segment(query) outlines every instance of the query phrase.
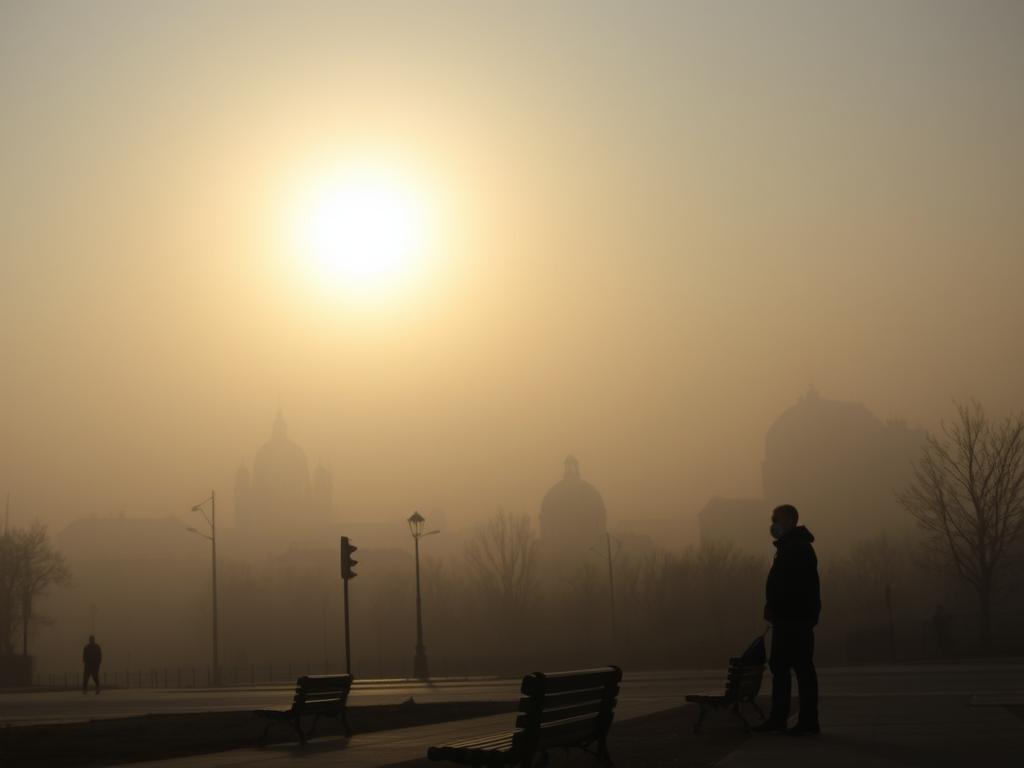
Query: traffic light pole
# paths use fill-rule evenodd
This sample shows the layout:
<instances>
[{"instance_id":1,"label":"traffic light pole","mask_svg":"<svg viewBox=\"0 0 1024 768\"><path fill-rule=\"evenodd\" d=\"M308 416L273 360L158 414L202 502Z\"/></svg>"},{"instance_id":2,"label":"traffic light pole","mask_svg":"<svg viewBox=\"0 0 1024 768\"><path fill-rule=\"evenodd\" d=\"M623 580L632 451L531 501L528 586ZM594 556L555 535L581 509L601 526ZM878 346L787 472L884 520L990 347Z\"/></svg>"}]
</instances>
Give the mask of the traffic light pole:
<instances>
[{"instance_id":1,"label":"traffic light pole","mask_svg":"<svg viewBox=\"0 0 1024 768\"><path fill-rule=\"evenodd\" d=\"M346 670L347 674L352 675L350 644L350 631L349 608L348 579L343 580L344 604L344 622L345 644L345 650Z\"/></svg>"},{"instance_id":2,"label":"traffic light pole","mask_svg":"<svg viewBox=\"0 0 1024 768\"><path fill-rule=\"evenodd\" d=\"M354 570L357 561L352 558L352 554L356 551L357 547L353 546L348 537L340 537L341 575L343 582L345 647L346 673L352 675L351 657L349 597L348 582L357 575Z\"/></svg>"}]
</instances>

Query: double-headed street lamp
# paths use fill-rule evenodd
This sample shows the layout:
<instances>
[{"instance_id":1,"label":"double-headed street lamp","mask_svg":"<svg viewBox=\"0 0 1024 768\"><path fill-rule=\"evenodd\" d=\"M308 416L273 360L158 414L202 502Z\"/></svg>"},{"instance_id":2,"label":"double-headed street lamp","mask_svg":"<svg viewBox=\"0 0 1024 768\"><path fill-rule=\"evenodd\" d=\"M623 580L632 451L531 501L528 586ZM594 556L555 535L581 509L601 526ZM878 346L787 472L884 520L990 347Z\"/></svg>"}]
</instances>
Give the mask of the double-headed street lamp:
<instances>
[{"instance_id":1,"label":"double-headed street lamp","mask_svg":"<svg viewBox=\"0 0 1024 768\"><path fill-rule=\"evenodd\" d=\"M213 665L212 676L214 685L219 684L218 631L217 567L215 508L215 494L212 490L210 496L192 507L192 511L201 513L209 526L210 534L205 533L192 527L187 527L186 530L204 538L210 541L212 546L212 661ZM204 507L208 502L210 506L210 515L208 518Z\"/></svg>"},{"instance_id":2,"label":"double-headed street lamp","mask_svg":"<svg viewBox=\"0 0 1024 768\"><path fill-rule=\"evenodd\" d=\"M429 679L427 658L423 638L420 579L419 548L419 541L421 537L437 534L439 530L424 532L425 518L417 511L407 519L415 545L416 581L416 607L417 641L414 659L414 676L418 679Z\"/></svg>"}]
</instances>

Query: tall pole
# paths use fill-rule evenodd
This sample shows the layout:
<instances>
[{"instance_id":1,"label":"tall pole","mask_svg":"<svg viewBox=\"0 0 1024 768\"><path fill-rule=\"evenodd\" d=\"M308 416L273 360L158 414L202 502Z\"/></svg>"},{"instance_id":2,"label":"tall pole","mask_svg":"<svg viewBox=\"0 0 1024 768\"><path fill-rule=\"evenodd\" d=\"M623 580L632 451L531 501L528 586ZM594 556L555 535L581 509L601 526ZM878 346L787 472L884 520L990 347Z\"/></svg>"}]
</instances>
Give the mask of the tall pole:
<instances>
[{"instance_id":1,"label":"tall pole","mask_svg":"<svg viewBox=\"0 0 1024 768\"><path fill-rule=\"evenodd\" d=\"M343 580L344 604L344 621L345 643L346 674L352 675L351 657L349 606L348 579Z\"/></svg>"},{"instance_id":2,"label":"tall pole","mask_svg":"<svg viewBox=\"0 0 1024 768\"><path fill-rule=\"evenodd\" d=\"M211 490L211 532L212 554L212 639L213 673L214 685L219 684L218 632L218 608L217 575L216 532L216 516L215 493Z\"/></svg>"},{"instance_id":3,"label":"tall pole","mask_svg":"<svg viewBox=\"0 0 1024 768\"><path fill-rule=\"evenodd\" d=\"M425 679L429 677L427 661L423 637L420 578L419 536L414 536L415 548L416 582L417 635L417 642L414 663L414 676L419 679Z\"/></svg>"},{"instance_id":4,"label":"tall pole","mask_svg":"<svg viewBox=\"0 0 1024 768\"><path fill-rule=\"evenodd\" d=\"M609 589L611 616L611 627L613 652L616 652L617 638L614 583L611 541L610 533L606 532L609 585Z\"/></svg>"}]
</instances>

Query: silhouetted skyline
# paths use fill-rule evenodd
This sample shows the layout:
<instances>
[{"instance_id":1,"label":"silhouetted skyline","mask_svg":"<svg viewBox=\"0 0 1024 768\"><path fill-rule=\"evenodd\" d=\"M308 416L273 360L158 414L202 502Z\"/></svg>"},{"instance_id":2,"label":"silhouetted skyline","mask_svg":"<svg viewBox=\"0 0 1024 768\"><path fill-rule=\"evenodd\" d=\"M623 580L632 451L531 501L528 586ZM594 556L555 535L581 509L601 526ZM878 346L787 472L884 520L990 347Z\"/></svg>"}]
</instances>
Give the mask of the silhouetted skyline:
<instances>
[{"instance_id":1,"label":"silhouetted skyline","mask_svg":"<svg viewBox=\"0 0 1024 768\"><path fill-rule=\"evenodd\" d=\"M453 520L473 521L494 503L525 510L568 452L581 456L614 513L643 519L701 506L709 496L758 493L763 430L807 386L917 427L934 428L958 399L978 398L996 413L1018 408L1024 373L1019 347L1022 221L1019 140L1024 131L1024 10L1016 3L909 2L894 4L651 2L636 6L571 2L502 8L410 3L389 10L357 4L138 3L109 1L55 7L36 3L0 4L0 161L0 346L3 350L0 490L11 490L13 520L63 523L85 513L175 514L210 487L231 488L242 448L264 442L267 417L281 405L309 454L332 468L337 503L369 520L394 508L443 507ZM361 301L333 287L339 275L311 274L307 243L291 240L285 220L325 171L351 161L403 179L437 210L436 246L414 279Z\"/></svg>"}]
</instances>

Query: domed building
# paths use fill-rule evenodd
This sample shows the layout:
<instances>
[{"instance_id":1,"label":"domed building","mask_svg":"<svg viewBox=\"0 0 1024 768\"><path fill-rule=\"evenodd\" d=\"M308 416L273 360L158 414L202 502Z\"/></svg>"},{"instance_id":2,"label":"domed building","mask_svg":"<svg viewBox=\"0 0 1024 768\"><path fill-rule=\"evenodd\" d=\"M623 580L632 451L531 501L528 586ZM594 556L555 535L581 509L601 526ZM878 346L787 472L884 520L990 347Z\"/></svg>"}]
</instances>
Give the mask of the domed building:
<instances>
[{"instance_id":1,"label":"domed building","mask_svg":"<svg viewBox=\"0 0 1024 768\"><path fill-rule=\"evenodd\" d=\"M913 530L913 519L897 504L896 493L904 489L912 479L913 465L920 455L927 433L895 420L883 422L862 403L828 400L812 389L777 419L766 435L762 473L763 495L771 504L788 502L807 514L807 521L826 549L882 532L902 534Z\"/></svg>"},{"instance_id":2,"label":"domed building","mask_svg":"<svg viewBox=\"0 0 1024 768\"><path fill-rule=\"evenodd\" d=\"M258 450L253 461L251 474L243 464L235 475L235 526L240 539L252 545L284 548L289 544L326 534L331 521L333 485L329 472L321 466L317 467L311 480L306 452L288 437L285 421L279 412L274 422L270 440Z\"/></svg>"},{"instance_id":3,"label":"domed building","mask_svg":"<svg viewBox=\"0 0 1024 768\"><path fill-rule=\"evenodd\" d=\"M801 518L815 534L818 551L843 551L852 544L880 533L903 535L913 530L913 519L900 507L895 495L912 481L914 462L919 459L927 434L896 420L882 421L862 403L829 400L810 390L777 418L766 434L762 474L762 496L757 499L711 499L699 515L701 542L729 542L757 555L769 552L767 530L771 508L782 503L792 503L800 510Z\"/></svg>"},{"instance_id":4,"label":"domed building","mask_svg":"<svg viewBox=\"0 0 1024 768\"><path fill-rule=\"evenodd\" d=\"M607 511L601 494L592 484L582 479L578 461L574 456L568 456L564 463L564 476L544 496L539 517L541 550L546 560L574 561L583 558L591 547L603 547L607 528Z\"/></svg>"}]
</instances>

